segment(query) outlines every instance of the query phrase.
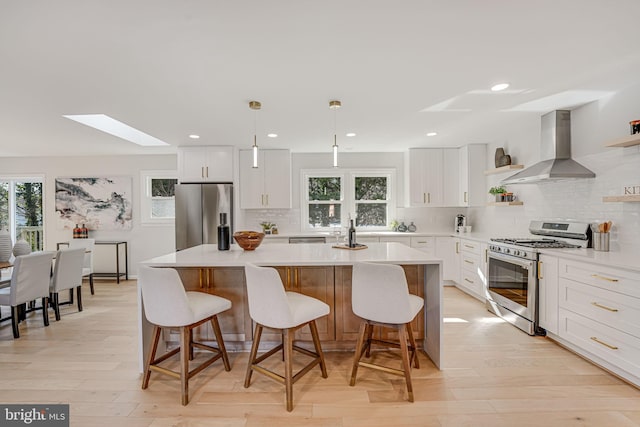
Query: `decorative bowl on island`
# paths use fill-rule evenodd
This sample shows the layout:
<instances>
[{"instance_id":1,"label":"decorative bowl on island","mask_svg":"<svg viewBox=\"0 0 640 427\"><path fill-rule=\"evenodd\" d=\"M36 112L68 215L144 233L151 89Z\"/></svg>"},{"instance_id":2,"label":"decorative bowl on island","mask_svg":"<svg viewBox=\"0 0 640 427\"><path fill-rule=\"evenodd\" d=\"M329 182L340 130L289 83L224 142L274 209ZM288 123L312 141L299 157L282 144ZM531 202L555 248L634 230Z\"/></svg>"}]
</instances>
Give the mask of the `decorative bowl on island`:
<instances>
[{"instance_id":1,"label":"decorative bowl on island","mask_svg":"<svg viewBox=\"0 0 640 427\"><path fill-rule=\"evenodd\" d=\"M255 250L261 243L264 238L265 234L263 232L251 231L238 231L233 234L234 239L243 250L250 251Z\"/></svg>"}]
</instances>

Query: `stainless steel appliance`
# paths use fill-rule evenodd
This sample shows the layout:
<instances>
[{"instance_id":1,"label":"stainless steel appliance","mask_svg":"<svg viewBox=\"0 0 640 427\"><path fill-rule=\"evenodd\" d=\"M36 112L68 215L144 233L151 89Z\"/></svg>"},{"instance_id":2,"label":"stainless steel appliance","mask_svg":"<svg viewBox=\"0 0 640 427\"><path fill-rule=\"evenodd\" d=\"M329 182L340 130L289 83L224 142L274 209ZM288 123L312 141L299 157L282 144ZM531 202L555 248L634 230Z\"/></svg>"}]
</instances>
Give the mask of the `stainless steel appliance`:
<instances>
[{"instance_id":1,"label":"stainless steel appliance","mask_svg":"<svg viewBox=\"0 0 640 427\"><path fill-rule=\"evenodd\" d=\"M535 236L520 238L500 238L490 239L487 273L487 298L486 305L488 310L508 321L531 335L546 333L538 325L538 261L539 249L558 248L582 248L591 246L591 231L588 224L571 222L531 221L529 231ZM536 237L540 235L558 237L560 239L553 239L546 237Z\"/></svg>"},{"instance_id":2,"label":"stainless steel appliance","mask_svg":"<svg viewBox=\"0 0 640 427\"><path fill-rule=\"evenodd\" d=\"M454 231L457 232L463 232L464 228L467 224L465 215L459 214L455 217L454 227Z\"/></svg>"},{"instance_id":3,"label":"stainless steel appliance","mask_svg":"<svg viewBox=\"0 0 640 427\"><path fill-rule=\"evenodd\" d=\"M217 228L219 224L220 213L226 213L231 235L234 231L233 218L233 185L226 183L205 183L201 184L180 184L175 186L175 224L176 250L181 250L202 244L217 244Z\"/></svg>"}]
</instances>

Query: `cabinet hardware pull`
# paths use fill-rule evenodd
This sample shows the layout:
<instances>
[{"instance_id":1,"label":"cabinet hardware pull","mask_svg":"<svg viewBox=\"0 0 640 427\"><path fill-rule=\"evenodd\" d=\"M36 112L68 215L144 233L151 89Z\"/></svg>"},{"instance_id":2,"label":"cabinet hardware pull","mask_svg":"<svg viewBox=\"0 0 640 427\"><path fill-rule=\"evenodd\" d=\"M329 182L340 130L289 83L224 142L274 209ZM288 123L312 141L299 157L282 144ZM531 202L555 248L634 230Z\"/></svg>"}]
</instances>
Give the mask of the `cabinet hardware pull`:
<instances>
[{"instance_id":1,"label":"cabinet hardware pull","mask_svg":"<svg viewBox=\"0 0 640 427\"><path fill-rule=\"evenodd\" d=\"M618 282L619 280L614 278L610 278L596 274L592 274L591 276L595 278L612 282Z\"/></svg>"},{"instance_id":2,"label":"cabinet hardware pull","mask_svg":"<svg viewBox=\"0 0 640 427\"><path fill-rule=\"evenodd\" d=\"M430 193L427 193L427 201L430 205Z\"/></svg>"},{"instance_id":3,"label":"cabinet hardware pull","mask_svg":"<svg viewBox=\"0 0 640 427\"><path fill-rule=\"evenodd\" d=\"M466 278L465 277L465 281L466 281L472 284L475 282L471 280L470 280Z\"/></svg>"},{"instance_id":4,"label":"cabinet hardware pull","mask_svg":"<svg viewBox=\"0 0 640 427\"><path fill-rule=\"evenodd\" d=\"M465 244L465 247L472 249L476 247L475 246L467 244Z\"/></svg>"},{"instance_id":5,"label":"cabinet hardware pull","mask_svg":"<svg viewBox=\"0 0 640 427\"><path fill-rule=\"evenodd\" d=\"M468 197L468 193L466 192L464 192L464 202L466 203L468 202L468 198L466 197Z\"/></svg>"},{"instance_id":6,"label":"cabinet hardware pull","mask_svg":"<svg viewBox=\"0 0 640 427\"><path fill-rule=\"evenodd\" d=\"M204 178L205 177L204 172L204 166L202 166L201 169L201 178Z\"/></svg>"},{"instance_id":7,"label":"cabinet hardware pull","mask_svg":"<svg viewBox=\"0 0 640 427\"><path fill-rule=\"evenodd\" d=\"M611 345L600 340L596 337L590 337L590 339L600 344L613 350L617 350L620 349L616 346Z\"/></svg>"},{"instance_id":8,"label":"cabinet hardware pull","mask_svg":"<svg viewBox=\"0 0 640 427\"><path fill-rule=\"evenodd\" d=\"M208 166L205 167L206 173L206 177L210 176L208 174Z\"/></svg>"},{"instance_id":9,"label":"cabinet hardware pull","mask_svg":"<svg viewBox=\"0 0 640 427\"><path fill-rule=\"evenodd\" d=\"M488 249L485 249L485 263L488 263Z\"/></svg>"},{"instance_id":10,"label":"cabinet hardware pull","mask_svg":"<svg viewBox=\"0 0 640 427\"><path fill-rule=\"evenodd\" d=\"M426 193L423 193L423 203L427 204L426 203Z\"/></svg>"},{"instance_id":11,"label":"cabinet hardware pull","mask_svg":"<svg viewBox=\"0 0 640 427\"><path fill-rule=\"evenodd\" d=\"M428 242L426 241L418 241L417 243L425 244Z\"/></svg>"},{"instance_id":12,"label":"cabinet hardware pull","mask_svg":"<svg viewBox=\"0 0 640 427\"><path fill-rule=\"evenodd\" d=\"M543 279L542 272L542 266L543 262L542 261L538 261L538 280L542 280Z\"/></svg>"},{"instance_id":13,"label":"cabinet hardware pull","mask_svg":"<svg viewBox=\"0 0 640 427\"><path fill-rule=\"evenodd\" d=\"M473 261L470 261L465 259L465 261L464 259L465 263L472 264L474 264Z\"/></svg>"},{"instance_id":14,"label":"cabinet hardware pull","mask_svg":"<svg viewBox=\"0 0 640 427\"><path fill-rule=\"evenodd\" d=\"M613 312L618 312L619 310L615 308L613 308L600 304L597 302L592 302L591 304L599 308L607 310Z\"/></svg>"},{"instance_id":15,"label":"cabinet hardware pull","mask_svg":"<svg viewBox=\"0 0 640 427\"><path fill-rule=\"evenodd\" d=\"M266 200L266 204L268 207L269 203L269 195L267 194L265 196Z\"/></svg>"},{"instance_id":16,"label":"cabinet hardware pull","mask_svg":"<svg viewBox=\"0 0 640 427\"><path fill-rule=\"evenodd\" d=\"M459 252L459 242L456 242L456 248L455 250L457 255Z\"/></svg>"},{"instance_id":17,"label":"cabinet hardware pull","mask_svg":"<svg viewBox=\"0 0 640 427\"><path fill-rule=\"evenodd\" d=\"M262 194L261 197L261 205L264 205L264 194Z\"/></svg>"}]
</instances>

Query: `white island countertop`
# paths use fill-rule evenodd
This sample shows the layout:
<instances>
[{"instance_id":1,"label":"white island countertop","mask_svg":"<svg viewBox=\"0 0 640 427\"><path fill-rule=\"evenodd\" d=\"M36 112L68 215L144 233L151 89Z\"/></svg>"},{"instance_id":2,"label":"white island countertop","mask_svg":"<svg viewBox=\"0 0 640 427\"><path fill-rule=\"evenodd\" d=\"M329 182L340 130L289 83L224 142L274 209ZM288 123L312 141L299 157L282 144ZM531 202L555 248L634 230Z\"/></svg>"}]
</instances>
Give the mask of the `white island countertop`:
<instances>
[{"instance_id":1,"label":"white island countertop","mask_svg":"<svg viewBox=\"0 0 640 427\"><path fill-rule=\"evenodd\" d=\"M242 267L248 262L258 265L279 266L347 265L351 265L357 262L377 262L410 265L411 264L442 264L442 260L428 255L428 254L399 243L390 242L386 243L368 243L366 249L354 250L332 248L332 243L320 244L303 244L273 243L261 245L255 251L244 251L235 243L229 251L219 251L216 245L211 244L198 246L143 261L141 264L157 267Z\"/></svg>"}]
</instances>

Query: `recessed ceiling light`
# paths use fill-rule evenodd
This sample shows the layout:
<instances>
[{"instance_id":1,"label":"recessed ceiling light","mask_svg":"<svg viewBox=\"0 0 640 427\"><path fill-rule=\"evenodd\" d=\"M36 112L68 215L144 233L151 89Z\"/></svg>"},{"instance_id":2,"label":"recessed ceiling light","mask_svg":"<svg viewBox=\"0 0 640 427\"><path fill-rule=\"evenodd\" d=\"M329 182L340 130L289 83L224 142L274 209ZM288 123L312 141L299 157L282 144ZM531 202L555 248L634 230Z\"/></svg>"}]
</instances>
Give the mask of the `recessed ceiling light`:
<instances>
[{"instance_id":1,"label":"recessed ceiling light","mask_svg":"<svg viewBox=\"0 0 640 427\"><path fill-rule=\"evenodd\" d=\"M495 85L491 87L491 91L497 92L495 91L501 91L509 87L509 84L507 83L498 83L500 84L495 84Z\"/></svg>"},{"instance_id":2,"label":"recessed ceiling light","mask_svg":"<svg viewBox=\"0 0 640 427\"><path fill-rule=\"evenodd\" d=\"M194 139L199 139L200 137L200 136L195 134L191 134L190 133L189 138Z\"/></svg>"},{"instance_id":3,"label":"recessed ceiling light","mask_svg":"<svg viewBox=\"0 0 640 427\"><path fill-rule=\"evenodd\" d=\"M430 132L426 134L426 135L430 137L438 135L437 134L437 132Z\"/></svg>"},{"instance_id":4,"label":"recessed ceiling light","mask_svg":"<svg viewBox=\"0 0 640 427\"><path fill-rule=\"evenodd\" d=\"M350 132L345 134L347 135L345 136L349 137L353 137L356 136L356 133Z\"/></svg>"},{"instance_id":5,"label":"recessed ceiling light","mask_svg":"<svg viewBox=\"0 0 640 427\"><path fill-rule=\"evenodd\" d=\"M278 135L274 133L270 133L266 135L271 138L276 138Z\"/></svg>"},{"instance_id":6,"label":"recessed ceiling light","mask_svg":"<svg viewBox=\"0 0 640 427\"><path fill-rule=\"evenodd\" d=\"M67 118L96 129L142 146L163 146L169 144L130 126L106 115L102 114L89 114L85 115L62 115Z\"/></svg>"}]
</instances>

